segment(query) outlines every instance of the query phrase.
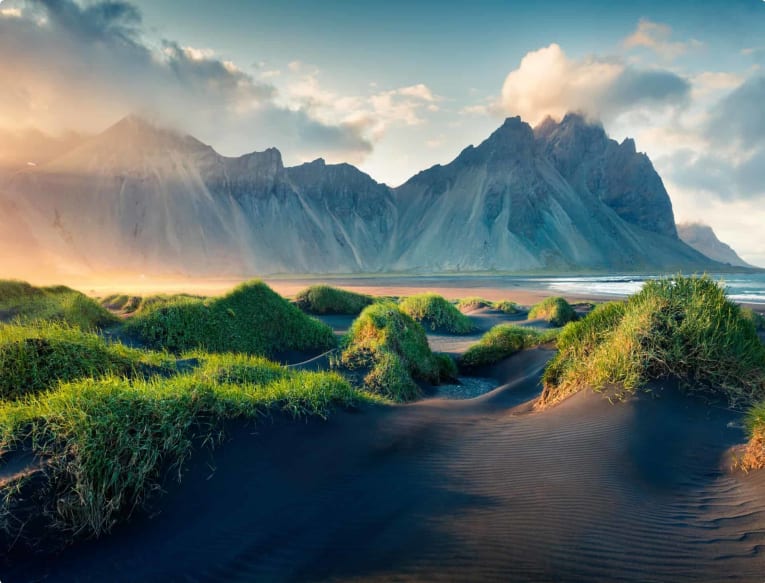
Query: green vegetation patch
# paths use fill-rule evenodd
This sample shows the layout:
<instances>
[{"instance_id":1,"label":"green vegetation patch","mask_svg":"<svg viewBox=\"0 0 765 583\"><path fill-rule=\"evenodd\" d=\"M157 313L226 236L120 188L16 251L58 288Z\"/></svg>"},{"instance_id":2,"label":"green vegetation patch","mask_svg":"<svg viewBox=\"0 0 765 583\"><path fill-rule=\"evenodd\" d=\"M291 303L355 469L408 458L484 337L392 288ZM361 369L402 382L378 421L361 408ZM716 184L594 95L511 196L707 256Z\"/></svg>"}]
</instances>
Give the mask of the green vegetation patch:
<instances>
[{"instance_id":1,"label":"green vegetation patch","mask_svg":"<svg viewBox=\"0 0 765 583\"><path fill-rule=\"evenodd\" d=\"M198 363L192 374L198 378L219 383L252 384L259 385L266 384L289 376L290 370L263 357L244 354L223 353L219 354L196 351L183 355L185 360Z\"/></svg>"},{"instance_id":2,"label":"green vegetation patch","mask_svg":"<svg viewBox=\"0 0 765 583\"><path fill-rule=\"evenodd\" d=\"M745 418L745 423L749 436L749 440L742 456L737 461L737 465L742 469L746 471L761 469L765 468L765 401L761 401L750 408Z\"/></svg>"},{"instance_id":3,"label":"green vegetation patch","mask_svg":"<svg viewBox=\"0 0 765 583\"><path fill-rule=\"evenodd\" d=\"M118 343L109 344L94 333L85 332L78 328L59 323L39 321L28 325L0 325L0 399L13 399L53 387L60 381L68 381L85 377L95 377L111 374L129 376L159 372L170 372L175 369L173 362L165 355L130 349Z\"/></svg>"},{"instance_id":4,"label":"green vegetation patch","mask_svg":"<svg viewBox=\"0 0 765 583\"><path fill-rule=\"evenodd\" d=\"M392 302L382 302L367 307L353 323L344 341L341 363L350 369L361 369L367 371L362 382L367 390L398 402L410 401L419 397L421 393L415 379L435 384L446 378L454 376L455 369L453 361L447 355L435 356L430 349L425 332L421 325Z\"/></svg>"},{"instance_id":5,"label":"green vegetation patch","mask_svg":"<svg viewBox=\"0 0 765 583\"><path fill-rule=\"evenodd\" d=\"M101 305L111 312L115 312L124 317L127 317L141 313L149 308L172 304L178 301L189 300L205 300L205 297L196 295L182 293L180 294L157 294L143 297L141 296L131 296L124 294L118 294L107 296L100 300Z\"/></svg>"},{"instance_id":6,"label":"green vegetation patch","mask_svg":"<svg viewBox=\"0 0 765 583\"><path fill-rule=\"evenodd\" d=\"M470 347L460 359L460 364L465 367L475 367L499 362L515 353L553 340L557 335L557 330L541 331L532 328L505 324L496 325L484 335L479 342Z\"/></svg>"},{"instance_id":7,"label":"green vegetation patch","mask_svg":"<svg viewBox=\"0 0 765 583\"><path fill-rule=\"evenodd\" d=\"M700 391L725 397L728 401L749 403L765 397L765 348L759 339L752 321L743 315L740 307L726 298L724 290L708 277L680 277L647 282L642 291L622 303L610 303L599 306L583 319L564 327L558 338L559 353L550 363L544 374L543 403L555 402L585 387L597 390L612 388L622 395L631 394L653 379L676 378L686 392Z\"/></svg>"},{"instance_id":8,"label":"green vegetation patch","mask_svg":"<svg viewBox=\"0 0 765 583\"><path fill-rule=\"evenodd\" d=\"M81 293L64 286L46 287L35 287L25 282L0 280L0 320L9 321L13 320L24 323L39 320L55 321L77 326L84 330L95 330L116 323L117 319L97 302Z\"/></svg>"},{"instance_id":9,"label":"green vegetation patch","mask_svg":"<svg viewBox=\"0 0 765 583\"><path fill-rule=\"evenodd\" d=\"M555 326L562 326L576 319L576 313L569 303L563 297L551 297L543 300L532 307L528 315L528 320L539 319L543 319L551 324Z\"/></svg>"},{"instance_id":10,"label":"green vegetation patch","mask_svg":"<svg viewBox=\"0 0 765 583\"><path fill-rule=\"evenodd\" d=\"M301 309L317 314L332 314L357 315L375 300L370 296L325 285L313 285L297 293L296 300Z\"/></svg>"},{"instance_id":11,"label":"green vegetation patch","mask_svg":"<svg viewBox=\"0 0 765 583\"><path fill-rule=\"evenodd\" d=\"M62 385L56 390L15 402L0 403L0 451L31 445L34 454L45 460L51 496L48 506L34 509L50 519L51 527L73 535L99 535L109 531L115 523L127 517L152 494L160 490L162 479L168 470L175 470L180 481L182 467L191 454L193 444L211 443L220 433L222 422L233 418L256 419L266 414L282 413L294 417L317 416L324 418L335 406L351 406L370 400L335 373L314 373L282 370L282 374L263 382L230 382L215 378L205 378L206 373L131 381L116 377L83 380ZM5 515L5 527L12 530L19 525L8 516L14 504L13 492L5 491L0 499L0 515ZM233 377L240 374L245 361L237 360L227 363L214 358L205 365L219 371L228 366ZM276 366L262 367L260 361L251 361L255 368L272 368Z\"/></svg>"},{"instance_id":12,"label":"green vegetation patch","mask_svg":"<svg viewBox=\"0 0 765 583\"><path fill-rule=\"evenodd\" d=\"M462 311L469 311L484 308L494 308L494 304L492 301L488 300L478 297L468 297L460 299L457 303L457 308Z\"/></svg>"},{"instance_id":13,"label":"green vegetation patch","mask_svg":"<svg viewBox=\"0 0 765 583\"><path fill-rule=\"evenodd\" d=\"M520 312L519 306L514 302L507 300L501 300L503 301L496 302L494 307L498 310L503 312L507 314L515 314Z\"/></svg>"},{"instance_id":14,"label":"green vegetation patch","mask_svg":"<svg viewBox=\"0 0 765 583\"><path fill-rule=\"evenodd\" d=\"M459 311L454 305L441 296L434 293L426 293L405 298L399 303L400 309L418 322L432 330L437 330L455 334L468 334L474 330L474 326L470 319Z\"/></svg>"},{"instance_id":15,"label":"green vegetation patch","mask_svg":"<svg viewBox=\"0 0 765 583\"><path fill-rule=\"evenodd\" d=\"M507 314L515 314L520 311L518 305L514 302L507 300L503 300L495 302L478 297L467 297L459 300L456 305L459 310L463 311L470 311L485 308L501 311Z\"/></svg>"},{"instance_id":16,"label":"green vegetation patch","mask_svg":"<svg viewBox=\"0 0 765 583\"><path fill-rule=\"evenodd\" d=\"M264 282L252 281L239 286L223 297L205 300L194 298L175 298L143 307L126 325L129 332L150 346L177 352L200 348L214 352L234 352L272 356L287 350L308 351L336 347L336 340L331 328L304 313L272 290Z\"/></svg>"},{"instance_id":17,"label":"green vegetation patch","mask_svg":"<svg viewBox=\"0 0 765 583\"><path fill-rule=\"evenodd\" d=\"M750 308L742 308L741 310L742 316L751 321L753 324L757 332L765 332L765 316L755 311Z\"/></svg>"}]
</instances>

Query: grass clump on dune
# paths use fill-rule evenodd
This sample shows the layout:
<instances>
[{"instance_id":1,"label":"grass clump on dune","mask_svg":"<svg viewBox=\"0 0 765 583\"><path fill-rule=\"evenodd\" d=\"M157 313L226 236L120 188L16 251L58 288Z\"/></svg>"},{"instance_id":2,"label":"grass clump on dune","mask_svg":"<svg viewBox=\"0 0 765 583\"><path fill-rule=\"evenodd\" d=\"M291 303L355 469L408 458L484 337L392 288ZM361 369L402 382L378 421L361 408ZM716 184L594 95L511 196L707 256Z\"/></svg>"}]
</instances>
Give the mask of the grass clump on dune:
<instances>
[{"instance_id":1,"label":"grass clump on dune","mask_svg":"<svg viewBox=\"0 0 765 583\"><path fill-rule=\"evenodd\" d=\"M126 317L138 314L150 308L175 303L176 301L191 300L205 300L203 296L182 293L180 294L159 294L142 297L143 296L130 296L123 294L117 294L108 296L100 300L101 305L111 312L115 312L124 317Z\"/></svg>"},{"instance_id":2,"label":"grass clump on dune","mask_svg":"<svg viewBox=\"0 0 765 583\"><path fill-rule=\"evenodd\" d=\"M437 330L457 334L466 334L474 331L474 326L470 319L463 314L451 303L441 296L434 293L426 293L404 298L399 305L401 310L423 325L428 327L432 330Z\"/></svg>"},{"instance_id":3,"label":"grass clump on dune","mask_svg":"<svg viewBox=\"0 0 765 583\"><path fill-rule=\"evenodd\" d=\"M737 466L746 471L761 469L765 468L765 400L753 405L747 413L745 420L746 427L750 438L742 456L737 461Z\"/></svg>"},{"instance_id":4,"label":"grass clump on dune","mask_svg":"<svg viewBox=\"0 0 765 583\"><path fill-rule=\"evenodd\" d=\"M552 403L587 386L597 390L613 387L619 394L631 394L653 379L672 378L680 381L681 388L687 391L702 391L723 397L731 402L750 403L765 396L765 350L751 321L744 316L739 306L727 299L722 288L706 277L680 277L646 282L642 291L622 303L611 303L600 306L582 320L568 325L558 337L559 354L549 363L544 376L543 402Z\"/></svg>"},{"instance_id":5,"label":"grass clump on dune","mask_svg":"<svg viewBox=\"0 0 765 583\"><path fill-rule=\"evenodd\" d=\"M744 317L752 322L757 332L765 332L765 316L755 311L750 308L742 308L741 311Z\"/></svg>"},{"instance_id":6,"label":"grass clump on dune","mask_svg":"<svg viewBox=\"0 0 765 583\"><path fill-rule=\"evenodd\" d=\"M46 287L35 287L25 282L0 280L0 319L7 321L30 322L37 320L45 320L61 322L79 327L84 330L94 330L116 323L117 319L96 301L79 292L64 286Z\"/></svg>"},{"instance_id":7,"label":"grass clump on dune","mask_svg":"<svg viewBox=\"0 0 765 583\"><path fill-rule=\"evenodd\" d=\"M423 327L391 301L368 306L353 323L344 341L341 363L350 369L361 369L366 371L363 381L364 387L370 391L399 402L408 401L418 398L421 393L415 379L436 383L453 375L455 370L453 361L447 356L432 354Z\"/></svg>"},{"instance_id":8,"label":"grass clump on dune","mask_svg":"<svg viewBox=\"0 0 765 583\"><path fill-rule=\"evenodd\" d=\"M156 372L172 372L174 364L164 355L131 349L117 343L111 345L95 334L82 331L78 328L58 323L40 321L27 325L0 325L0 399L14 399L26 394L38 392L53 387L60 381L67 381L87 377L96 377L108 374L127 375Z\"/></svg>"},{"instance_id":9,"label":"grass clump on dune","mask_svg":"<svg viewBox=\"0 0 765 583\"><path fill-rule=\"evenodd\" d=\"M214 352L234 352L272 356L287 350L308 351L329 349L337 344L331 328L304 313L272 290L264 282L252 281L238 287L223 297L207 300L192 298L177 298L147 306L127 322L127 330L149 345L176 352L199 348Z\"/></svg>"},{"instance_id":10,"label":"grass clump on dune","mask_svg":"<svg viewBox=\"0 0 765 583\"><path fill-rule=\"evenodd\" d=\"M479 297L467 297L459 300L456 305L459 310L464 311L468 311L475 310L483 308L494 308L494 303L489 300L484 299Z\"/></svg>"},{"instance_id":11,"label":"grass clump on dune","mask_svg":"<svg viewBox=\"0 0 765 583\"><path fill-rule=\"evenodd\" d=\"M501 300L503 301L496 302L494 307L498 310L503 312L507 314L515 314L520 311L519 306L514 302L507 300Z\"/></svg>"},{"instance_id":12,"label":"grass clump on dune","mask_svg":"<svg viewBox=\"0 0 765 583\"><path fill-rule=\"evenodd\" d=\"M197 366L193 372L195 377L220 383L234 383L241 384L245 383L261 385L289 376L290 372L288 368L262 357L243 354L224 353L219 354L198 351L184 354L184 359L196 362Z\"/></svg>"},{"instance_id":13,"label":"grass clump on dune","mask_svg":"<svg viewBox=\"0 0 765 583\"><path fill-rule=\"evenodd\" d=\"M554 339L558 331L541 331L526 327L504 324L496 325L484 335L479 342L470 347L465 353L460 360L461 365L469 368L496 363L524 349L534 347Z\"/></svg>"},{"instance_id":14,"label":"grass clump on dune","mask_svg":"<svg viewBox=\"0 0 765 583\"><path fill-rule=\"evenodd\" d=\"M49 497L43 506L33 510L50 521L48 527L74 535L97 536L109 531L116 522L126 518L152 494L160 490L164 476L170 469L181 479L181 468L192 453L193 445L210 443L220 435L221 423L233 418L256 419L266 414L286 414L292 417L325 416L336 406L352 406L367 399L335 373L285 371L281 377L261 383L234 383L193 375L130 381L120 378L89 379L62 385L56 390L20 401L0 403L0 450L10 450L30 444L35 455L46 461ZM18 523L8 518L14 507L13 493L5 492L5 529L21 528Z\"/></svg>"},{"instance_id":15,"label":"grass clump on dune","mask_svg":"<svg viewBox=\"0 0 765 583\"><path fill-rule=\"evenodd\" d=\"M495 302L478 297L469 297L461 299L457 302L457 308L462 311L470 311L485 308L501 311L507 314L515 314L519 312L518 305L514 302L506 300Z\"/></svg>"},{"instance_id":16,"label":"grass clump on dune","mask_svg":"<svg viewBox=\"0 0 765 583\"><path fill-rule=\"evenodd\" d=\"M532 307L528 315L528 320L539 319L543 319L553 325L560 327L576 319L576 313L569 303L563 297L551 297L543 300Z\"/></svg>"},{"instance_id":17,"label":"grass clump on dune","mask_svg":"<svg viewBox=\"0 0 765 583\"><path fill-rule=\"evenodd\" d=\"M354 315L358 314L375 300L370 296L325 285L313 285L298 293L296 297L297 304L304 310L318 314L331 314Z\"/></svg>"}]
</instances>

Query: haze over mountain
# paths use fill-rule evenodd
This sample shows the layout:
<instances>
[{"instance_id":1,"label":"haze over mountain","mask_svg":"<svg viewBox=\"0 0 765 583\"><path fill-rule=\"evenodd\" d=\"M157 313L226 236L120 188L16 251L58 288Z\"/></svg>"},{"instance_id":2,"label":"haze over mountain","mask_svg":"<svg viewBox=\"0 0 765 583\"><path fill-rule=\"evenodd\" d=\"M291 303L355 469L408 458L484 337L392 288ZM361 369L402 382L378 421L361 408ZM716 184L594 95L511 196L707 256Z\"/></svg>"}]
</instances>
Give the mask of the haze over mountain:
<instances>
[{"instance_id":1,"label":"haze over mountain","mask_svg":"<svg viewBox=\"0 0 765 583\"><path fill-rule=\"evenodd\" d=\"M711 226L700 223L679 223L677 227L679 237L690 246L715 261L725 264L742 267L753 267L745 261L727 244L719 240Z\"/></svg>"},{"instance_id":2,"label":"haze over mountain","mask_svg":"<svg viewBox=\"0 0 765 583\"><path fill-rule=\"evenodd\" d=\"M3 235L0 239L0 266L18 276L35 267L87 274L115 270L136 273L203 275L240 275L286 273L430 272L467 271L663 270L706 268L712 262L677 238L671 203L661 179L646 156L637 152L631 139L619 144L608 138L603 128L570 113L559 123L547 119L534 130L518 118L510 118L478 147L469 146L451 163L421 172L394 190L347 164L329 165L320 160L286 169L279 151L273 148L235 158L224 157L193 137L159 128L133 115L49 162L11 174L0 185Z\"/></svg>"}]
</instances>

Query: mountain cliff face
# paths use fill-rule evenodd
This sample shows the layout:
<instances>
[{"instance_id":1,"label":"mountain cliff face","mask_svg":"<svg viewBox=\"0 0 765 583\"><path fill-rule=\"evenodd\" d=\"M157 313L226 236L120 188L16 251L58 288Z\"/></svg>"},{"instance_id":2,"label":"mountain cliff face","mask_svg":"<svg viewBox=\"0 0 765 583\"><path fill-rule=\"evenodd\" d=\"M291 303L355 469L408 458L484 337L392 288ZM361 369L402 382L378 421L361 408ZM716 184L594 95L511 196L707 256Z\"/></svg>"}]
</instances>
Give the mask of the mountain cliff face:
<instances>
[{"instance_id":1,"label":"mountain cliff face","mask_svg":"<svg viewBox=\"0 0 765 583\"><path fill-rule=\"evenodd\" d=\"M474 270L563 270L575 268L611 270L665 269L702 263L704 259L677 239L671 205L663 185L646 158L633 152L637 160L630 162L627 150L608 140L602 128L585 124L579 116L567 116L559 125L547 120L537 133L518 118L510 118L478 147L468 147L452 163L423 171L395 191L400 211L398 251L394 265L397 269ZM627 158L628 172L621 178L615 169Z\"/></svg>"},{"instance_id":2,"label":"mountain cliff face","mask_svg":"<svg viewBox=\"0 0 765 583\"><path fill-rule=\"evenodd\" d=\"M162 273L214 274L218 275L287 272L348 272L381 269L374 252L385 241L386 221L394 217L390 190L350 166L327 166L320 162L287 170L277 149L227 159L193 138L157 128L131 116L53 163L13 175L3 188L5 201L13 201L42 248L69 249L74 257L96 271L117 268L128 271Z\"/></svg>"},{"instance_id":3,"label":"mountain cliff face","mask_svg":"<svg viewBox=\"0 0 765 583\"><path fill-rule=\"evenodd\" d=\"M576 191L591 193L617 213L622 219L645 230L675 238L677 234L671 202L660 177L645 154L636 152L635 144L632 139L627 139L621 144L609 139L602 126L587 123L581 115L569 113L559 124L548 118L534 130L542 152Z\"/></svg>"},{"instance_id":4,"label":"mountain cliff face","mask_svg":"<svg viewBox=\"0 0 765 583\"><path fill-rule=\"evenodd\" d=\"M753 267L738 256L738 254L727 244L719 240L711 227L707 225L699 223L682 223L677 225L679 237L687 244L708 257L719 263L742 267Z\"/></svg>"},{"instance_id":5,"label":"mountain cliff face","mask_svg":"<svg viewBox=\"0 0 765 583\"><path fill-rule=\"evenodd\" d=\"M205 275L238 275L281 273L308 273L485 271L671 269L707 267L709 260L677 239L669 197L647 157L636 153L631 140L620 144L608 139L602 128L570 115L559 124L548 120L535 131L516 117L507 121L479 146L466 148L452 163L425 170L394 190L347 164L329 165L321 160L286 169L276 148L228 159L190 136L159 128L132 116L46 164L16 172L0 184L0 218L5 235L0 237L0 263L17 273L17 265L8 258L33 256L40 265L67 266L68 272L117 270L138 273Z\"/></svg>"}]
</instances>

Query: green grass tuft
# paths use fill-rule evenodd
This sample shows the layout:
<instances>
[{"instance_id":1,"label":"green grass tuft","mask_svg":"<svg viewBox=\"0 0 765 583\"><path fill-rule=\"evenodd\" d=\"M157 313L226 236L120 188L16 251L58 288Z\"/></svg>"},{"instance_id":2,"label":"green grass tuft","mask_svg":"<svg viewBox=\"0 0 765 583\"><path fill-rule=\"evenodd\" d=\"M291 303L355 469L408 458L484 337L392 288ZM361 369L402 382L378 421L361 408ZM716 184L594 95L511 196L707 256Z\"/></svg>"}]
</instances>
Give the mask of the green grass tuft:
<instances>
[{"instance_id":1,"label":"green grass tuft","mask_svg":"<svg viewBox=\"0 0 765 583\"><path fill-rule=\"evenodd\" d=\"M317 314L332 314L357 315L375 300L370 296L356 293L326 285L312 285L297 294L296 301L300 308L309 312Z\"/></svg>"},{"instance_id":2,"label":"green grass tuft","mask_svg":"<svg viewBox=\"0 0 765 583\"><path fill-rule=\"evenodd\" d=\"M428 344L426 335L421 325L391 302L375 303L366 308L354 322L344 341L341 363L348 368L365 370L364 385L367 390L398 402L408 401L418 398L421 393L415 379L437 384L442 379L453 376L454 365L433 354Z\"/></svg>"},{"instance_id":3,"label":"green grass tuft","mask_svg":"<svg viewBox=\"0 0 765 583\"><path fill-rule=\"evenodd\" d=\"M765 332L765 316L755 311L750 308L742 308L741 310L742 316L751 321L753 324L757 332Z\"/></svg>"},{"instance_id":4,"label":"green grass tuft","mask_svg":"<svg viewBox=\"0 0 765 583\"><path fill-rule=\"evenodd\" d=\"M560 327L576 319L576 313L567 301L561 297L549 297L533 306L528 315L528 320L539 319L543 319L553 325Z\"/></svg>"},{"instance_id":5,"label":"green grass tuft","mask_svg":"<svg viewBox=\"0 0 765 583\"><path fill-rule=\"evenodd\" d=\"M84 330L95 330L115 323L119 320L97 302L81 293L64 286L46 287L38 288L24 282L0 280L0 320L25 323L41 320L60 322L79 327Z\"/></svg>"},{"instance_id":6,"label":"green grass tuft","mask_svg":"<svg viewBox=\"0 0 765 583\"><path fill-rule=\"evenodd\" d=\"M744 451L742 456L737 461L737 466L746 471L761 469L765 468L765 401L762 401L752 406L748 411L745 417L745 423L749 436L749 440Z\"/></svg>"},{"instance_id":7,"label":"green grass tuft","mask_svg":"<svg viewBox=\"0 0 765 583\"><path fill-rule=\"evenodd\" d=\"M423 325L432 329L457 334L468 334L474 330L474 326L470 319L459 311L454 305L441 296L433 293L427 293L419 295L410 296L402 300L399 305L401 310Z\"/></svg>"},{"instance_id":8,"label":"green grass tuft","mask_svg":"<svg viewBox=\"0 0 765 583\"><path fill-rule=\"evenodd\" d=\"M752 322L743 315L740 307L726 298L724 290L712 280L706 277L680 277L647 282L642 291L622 303L611 303L600 306L582 320L566 326L558 337L559 354L549 363L544 376L543 402L552 403L587 386L599 390L612 387L623 394L631 394L653 379L677 378L685 391L701 391L726 398L730 402L750 403L765 396L765 347L760 341Z\"/></svg>"},{"instance_id":9,"label":"green grass tuft","mask_svg":"<svg viewBox=\"0 0 765 583\"><path fill-rule=\"evenodd\" d=\"M331 328L304 313L272 290L264 282L252 281L238 287L225 296L205 301L194 298L174 298L143 307L126 325L129 332L151 346L177 352L200 348L213 352L233 352L273 356L288 350L308 351L329 349L337 345Z\"/></svg>"},{"instance_id":10,"label":"green grass tuft","mask_svg":"<svg viewBox=\"0 0 765 583\"><path fill-rule=\"evenodd\" d=\"M462 311L469 311L484 308L494 308L494 303L489 300L484 299L479 297L466 297L468 298L463 298L457 301L457 308Z\"/></svg>"},{"instance_id":11,"label":"green grass tuft","mask_svg":"<svg viewBox=\"0 0 765 583\"><path fill-rule=\"evenodd\" d=\"M52 388L60 381L67 381L87 377L96 377L108 374L133 376L137 374L160 372L169 373L174 370L174 364L165 355L128 348L118 343L108 344L98 336L64 324L40 321L27 325L0 325L0 399L15 399L24 395Z\"/></svg>"},{"instance_id":12,"label":"green grass tuft","mask_svg":"<svg viewBox=\"0 0 765 583\"><path fill-rule=\"evenodd\" d=\"M460 359L460 364L465 367L474 367L496 363L524 349L534 347L554 339L557 335L557 331L553 330L543 332L532 328L505 324L496 325L484 335L479 342L470 347Z\"/></svg>"},{"instance_id":13,"label":"green grass tuft","mask_svg":"<svg viewBox=\"0 0 765 583\"><path fill-rule=\"evenodd\" d=\"M174 469L180 481L182 467L191 454L193 443L209 443L219 436L222 422L233 418L256 419L266 414L282 413L294 417L318 416L324 418L335 406L352 406L369 400L335 373L314 373L283 370L283 374L262 383L230 383L196 374L157 379L129 381L121 378L88 379L62 385L56 390L20 401L0 403L0 450L31 446L35 454L46 461L51 496L48 506L34 510L51 521L51 527L73 535L97 536L109 531L115 523L127 517L152 494L159 491L166 471ZM13 494L8 492L5 501L6 509L13 504ZM214 359L206 364L214 368L222 363ZM237 367L243 363L236 358L231 364Z\"/></svg>"},{"instance_id":14,"label":"green grass tuft","mask_svg":"<svg viewBox=\"0 0 765 583\"><path fill-rule=\"evenodd\" d=\"M289 369L262 357L243 354L224 353L220 354L196 351L182 355L185 360L196 361L198 365L192 374L203 380L221 383L252 384L265 384L289 376Z\"/></svg>"},{"instance_id":15,"label":"green grass tuft","mask_svg":"<svg viewBox=\"0 0 765 583\"><path fill-rule=\"evenodd\" d=\"M508 300L503 300L496 303L494 307L498 310L510 315L517 314L520 310L516 303Z\"/></svg>"}]
</instances>

